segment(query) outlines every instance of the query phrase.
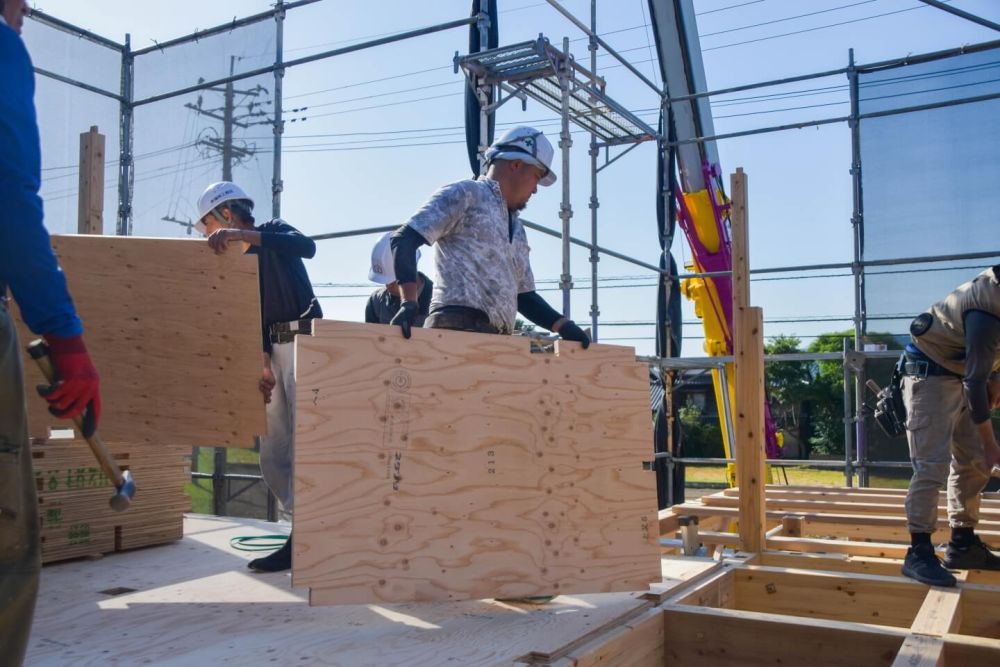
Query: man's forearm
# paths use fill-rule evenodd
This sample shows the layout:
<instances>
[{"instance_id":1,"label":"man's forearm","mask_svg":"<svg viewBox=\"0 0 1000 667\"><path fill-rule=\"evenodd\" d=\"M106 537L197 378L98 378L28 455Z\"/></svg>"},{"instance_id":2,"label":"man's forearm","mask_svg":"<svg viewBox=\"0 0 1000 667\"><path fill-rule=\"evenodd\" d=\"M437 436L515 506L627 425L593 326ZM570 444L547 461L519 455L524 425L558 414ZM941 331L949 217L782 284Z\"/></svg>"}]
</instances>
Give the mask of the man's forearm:
<instances>
[{"instance_id":1,"label":"man's forearm","mask_svg":"<svg viewBox=\"0 0 1000 667\"><path fill-rule=\"evenodd\" d=\"M402 301L418 301L418 284L415 282L410 282L408 283L400 283L400 289L402 297Z\"/></svg>"},{"instance_id":2,"label":"man's forearm","mask_svg":"<svg viewBox=\"0 0 1000 667\"><path fill-rule=\"evenodd\" d=\"M261 232L254 230L240 230L240 240L254 246L261 246Z\"/></svg>"}]
</instances>

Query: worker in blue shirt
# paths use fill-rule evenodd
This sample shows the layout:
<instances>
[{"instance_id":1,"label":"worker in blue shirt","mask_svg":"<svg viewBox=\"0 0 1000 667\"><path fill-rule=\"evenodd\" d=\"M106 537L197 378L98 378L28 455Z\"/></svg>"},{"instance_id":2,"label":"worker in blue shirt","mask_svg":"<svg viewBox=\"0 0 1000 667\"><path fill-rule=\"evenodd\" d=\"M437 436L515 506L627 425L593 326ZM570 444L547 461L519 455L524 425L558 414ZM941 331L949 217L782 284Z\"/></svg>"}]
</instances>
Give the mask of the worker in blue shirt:
<instances>
[{"instance_id":1,"label":"worker in blue shirt","mask_svg":"<svg viewBox=\"0 0 1000 667\"><path fill-rule=\"evenodd\" d=\"M24 322L34 333L43 335L50 349L50 357L60 381L45 394L53 413L68 419L84 412L85 436L95 430L100 416L98 377L82 339L83 330L43 225L43 205L38 193L40 186L40 144L34 104L34 77L31 59L19 36L28 8L25 0L0 0L0 115L0 247L0 525L0 663L21 665L25 654L37 592L40 567L40 540L37 502L28 433L20 351L7 299L8 289L17 302Z\"/></svg>"},{"instance_id":2,"label":"worker in blue shirt","mask_svg":"<svg viewBox=\"0 0 1000 667\"><path fill-rule=\"evenodd\" d=\"M293 510L294 392L294 336L312 332L311 319L323 317L303 262L316 254L315 242L282 220L276 219L256 226L252 212L255 202L236 184L224 181L209 185L198 201L199 229L208 239L209 246L218 254L232 247L258 256L263 348L263 366L260 388L267 403L267 436L260 437L260 465L264 481L289 513ZM268 556L250 561L248 565L252 570L267 572L283 571L291 568L291 538L281 548Z\"/></svg>"}]
</instances>

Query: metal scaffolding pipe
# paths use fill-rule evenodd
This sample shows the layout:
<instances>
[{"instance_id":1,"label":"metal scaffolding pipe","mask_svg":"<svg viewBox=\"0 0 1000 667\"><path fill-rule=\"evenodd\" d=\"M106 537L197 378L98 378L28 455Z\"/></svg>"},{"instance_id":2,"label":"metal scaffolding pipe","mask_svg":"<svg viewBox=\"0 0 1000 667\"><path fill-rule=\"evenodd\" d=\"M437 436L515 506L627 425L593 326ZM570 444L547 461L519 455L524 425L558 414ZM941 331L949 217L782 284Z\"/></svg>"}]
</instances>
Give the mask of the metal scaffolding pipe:
<instances>
[{"instance_id":1,"label":"metal scaffolding pipe","mask_svg":"<svg viewBox=\"0 0 1000 667\"><path fill-rule=\"evenodd\" d=\"M581 22L570 12L563 7L555 0L547 0L548 3L582 31L590 37L597 41L604 49L637 77L659 95L663 96L663 91L645 76L639 70L592 31L587 26Z\"/></svg>"},{"instance_id":2,"label":"metal scaffolding pipe","mask_svg":"<svg viewBox=\"0 0 1000 667\"><path fill-rule=\"evenodd\" d=\"M278 0L273 13L276 24L276 47L274 78L274 96L273 143L274 148L272 182L272 218L280 218L281 194L283 190L282 169L282 147L284 127L283 116L283 80L285 70L283 66L283 44L284 22L286 14L286 7L283 0Z\"/></svg>"},{"instance_id":3,"label":"metal scaffolding pipe","mask_svg":"<svg viewBox=\"0 0 1000 667\"><path fill-rule=\"evenodd\" d=\"M70 85L81 88L81 89L113 99L120 102L123 100L122 96L105 90L53 72L39 67L33 67L34 72L39 75Z\"/></svg>"},{"instance_id":4,"label":"metal scaffolding pipe","mask_svg":"<svg viewBox=\"0 0 1000 667\"><path fill-rule=\"evenodd\" d=\"M591 194L589 204L591 215L591 240L592 246L590 250L591 274L591 306L590 310L591 324L591 337L594 342L599 342L599 316L598 265L600 257L596 249L598 240L598 213L599 201L597 192L598 180L598 163L599 149L597 144L598 135L592 130L589 150L591 173ZM590 52L590 70L593 76L597 77L597 51L598 45L595 38L597 30L597 0L591 0L591 34L588 41L588 48ZM633 144L626 152L639 144Z\"/></svg>"},{"instance_id":5,"label":"metal scaffolding pipe","mask_svg":"<svg viewBox=\"0 0 1000 667\"><path fill-rule=\"evenodd\" d=\"M562 315L567 318L571 318L571 301L572 279L570 265L570 223L572 216L572 210L570 198L570 149L573 143L569 128L570 96L570 79L569 38L563 37L563 57L559 64L558 74L561 96L561 125L559 145L562 155L562 172L560 176L562 195L559 214L562 228L561 240L562 248L562 273L560 279L563 300Z\"/></svg>"},{"instance_id":6,"label":"metal scaffolding pipe","mask_svg":"<svg viewBox=\"0 0 1000 667\"><path fill-rule=\"evenodd\" d=\"M281 67L288 68L320 60L412 38L468 25L477 21L476 17L471 17L405 32L349 46L331 50L285 62ZM279 65L271 65L240 73L235 75L201 83L166 93L149 97L135 102L133 106L139 106L202 90L261 75L272 73Z\"/></svg>"},{"instance_id":7,"label":"metal scaffolding pipe","mask_svg":"<svg viewBox=\"0 0 1000 667\"><path fill-rule=\"evenodd\" d=\"M319 2L319 0L298 0L294 2L277 2L275 9L231 21L220 25L163 42L158 42L151 46L135 51L133 55L140 56L151 52L164 50L168 48L203 39L213 35L231 32L236 29L275 17L276 13Z\"/></svg>"},{"instance_id":8,"label":"metal scaffolding pipe","mask_svg":"<svg viewBox=\"0 0 1000 667\"><path fill-rule=\"evenodd\" d=\"M127 33L122 51L121 68L121 96L119 116L119 134L120 146L118 172L118 209L116 227L116 235L130 235L132 231L132 202L134 175L133 139L134 131L134 107L132 102L134 95L134 57L131 51L131 36Z\"/></svg>"},{"instance_id":9,"label":"metal scaffolding pipe","mask_svg":"<svg viewBox=\"0 0 1000 667\"><path fill-rule=\"evenodd\" d=\"M1000 31L1000 24L988 20L980 16L962 10L956 7L951 6L937 0L919 0L923 3L988 28L992 29L996 31Z\"/></svg>"},{"instance_id":10,"label":"metal scaffolding pipe","mask_svg":"<svg viewBox=\"0 0 1000 667\"><path fill-rule=\"evenodd\" d=\"M667 146L677 146L685 144L706 142L796 129L832 124L848 122L853 118L850 115L824 119L794 123L742 131L688 139L668 143ZM943 108L960 105L1000 99L1000 92L990 94L913 106L859 114L857 118L862 120Z\"/></svg>"}]
</instances>

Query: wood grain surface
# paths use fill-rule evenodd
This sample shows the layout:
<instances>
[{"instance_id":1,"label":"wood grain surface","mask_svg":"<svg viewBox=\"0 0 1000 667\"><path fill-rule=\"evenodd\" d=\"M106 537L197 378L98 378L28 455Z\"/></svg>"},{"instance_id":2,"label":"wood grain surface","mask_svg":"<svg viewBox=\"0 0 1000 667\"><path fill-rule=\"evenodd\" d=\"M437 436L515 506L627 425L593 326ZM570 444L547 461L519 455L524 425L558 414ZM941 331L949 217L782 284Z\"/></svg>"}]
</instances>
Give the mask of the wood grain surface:
<instances>
[{"instance_id":1,"label":"wood grain surface","mask_svg":"<svg viewBox=\"0 0 1000 667\"><path fill-rule=\"evenodd\" d=\"M555 354L531 354L527 339L418 328L406 341L395 327L321 321L314 336L297 338L297 361L294 583L311 587L313 604L458 600L497 597L646 590L659 577L655 477L641 463L650 458L652 440L647 367L635 362L632 349L596 345L584 352L576 343L559 344Z\"/></svg>"},{"instance_id":2,"label":"wood grain surface","mask_svg":"<svg viewBox=\"0 0 1000 667\"><path fill-rule=\"evenodd\" d=\"M264 404L257 386L261 370L260 308L256 258L233 252L215 256L204 241L191 240L67 235L51 237L85 330L84 339L100 375L103 410L100 433L107 442L152 443L168 442L190 446L253 447L253 436L265 433ZM69 423L51 416L33 388L44 381L34 362L25 353L24 360L31 436L47 440L51 429L69 428ZM22 347L37 337L18 320L18 333Z\"/></svg>"}]
</instances>

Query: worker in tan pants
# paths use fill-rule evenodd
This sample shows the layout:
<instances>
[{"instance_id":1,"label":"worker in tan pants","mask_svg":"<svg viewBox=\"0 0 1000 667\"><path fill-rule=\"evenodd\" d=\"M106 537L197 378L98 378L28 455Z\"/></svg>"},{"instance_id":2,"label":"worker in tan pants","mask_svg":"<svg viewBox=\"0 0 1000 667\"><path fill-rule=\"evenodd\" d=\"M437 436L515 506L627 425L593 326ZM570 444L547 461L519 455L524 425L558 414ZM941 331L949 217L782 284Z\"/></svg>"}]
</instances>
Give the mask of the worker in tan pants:
<instances>
[{"instance_id":1,"label":"worker in tan pants","mask_svg":"<svg viewBox=\"0 0 1000 667\"><path fill-rule=\"evenodd\" d=\"M938 376L918 377L908 376L903 379L904 401L913 417L907 420L908 438L914 473L906 500L908 527L911 532L931 533L936 529L938 514L939 490L947 484L947 504L950 527L974 527L978 522L981 493L990 478L984 467L984 447L967 408L961 379L953 376Z\"/></svg>"},{"instance_id":2,"label":"worker in tan pants","mask_svg":"<svg viewBox=\"0 0 1000 667\"><path fill-rule=\"evenodd\" d=\"M915 318L910 326L911 341L906 347L900 361L908 443L914 471L905 503L911 542L902 569L904 575L932 586L955 586L956 579L949 569L979 569L1000 570L1000 558L976 535L981 493L989 480L991 469L1000 462L1000 450L993 429L989 411L1000 404L1000 386L996 374L1000 369L1000 265L987 269ZM939 491L946 486L950 538L941 560L936 554L930 538L937 526Z\"/></svg>"}]
</instances>

